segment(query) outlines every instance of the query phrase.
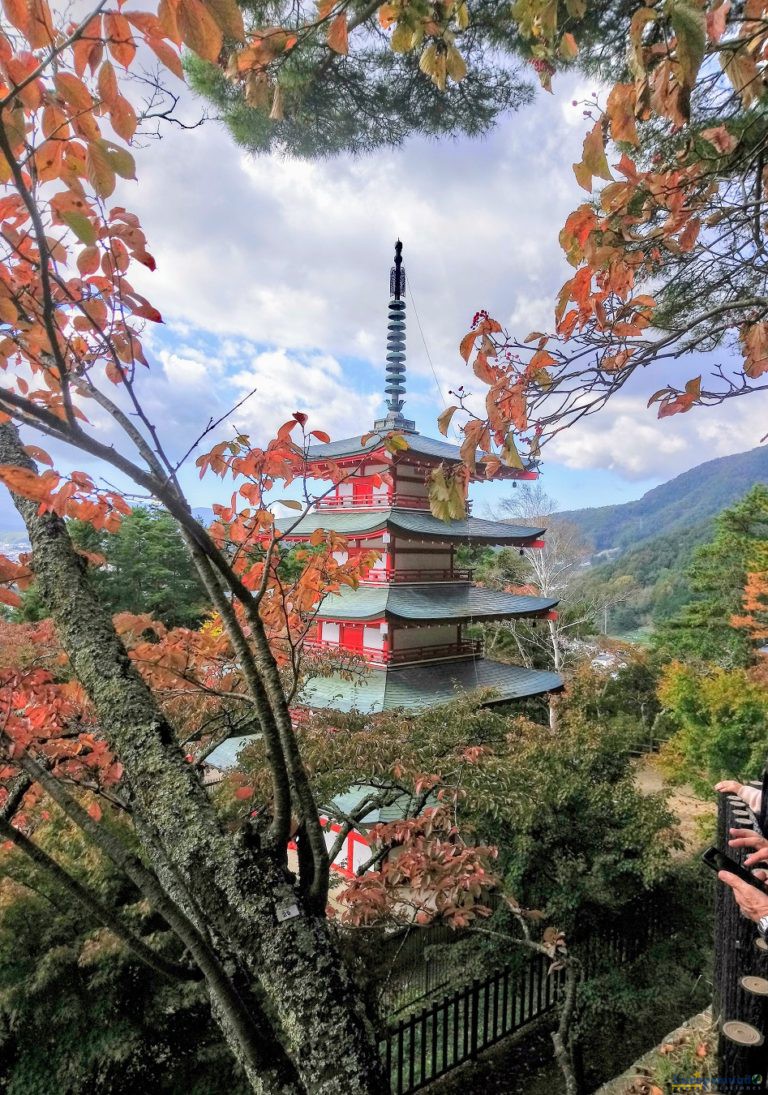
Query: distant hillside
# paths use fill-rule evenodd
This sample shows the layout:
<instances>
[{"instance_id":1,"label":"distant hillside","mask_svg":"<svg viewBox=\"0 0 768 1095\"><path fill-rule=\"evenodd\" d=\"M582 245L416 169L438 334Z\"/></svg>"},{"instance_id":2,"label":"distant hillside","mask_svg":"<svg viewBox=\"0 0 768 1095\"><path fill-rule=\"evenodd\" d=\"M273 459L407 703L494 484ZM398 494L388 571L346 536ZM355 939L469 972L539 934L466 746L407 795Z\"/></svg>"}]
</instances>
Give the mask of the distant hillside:
<instances>
[{"instance_id":1,"label":"distant hillside","mask_svg":"<svg viewBox=\"0 0 768 1095\"><path fill-rule=\"evenodd\" d=\"M578 526L587 541L598 551L615 548L627 549L647 540L704 524L744 494L756 483L768 481L768 445L743 453L708 461L649 491L639 500L623 504L561 512L560 516Z\"/></svg>"}]
</instances>

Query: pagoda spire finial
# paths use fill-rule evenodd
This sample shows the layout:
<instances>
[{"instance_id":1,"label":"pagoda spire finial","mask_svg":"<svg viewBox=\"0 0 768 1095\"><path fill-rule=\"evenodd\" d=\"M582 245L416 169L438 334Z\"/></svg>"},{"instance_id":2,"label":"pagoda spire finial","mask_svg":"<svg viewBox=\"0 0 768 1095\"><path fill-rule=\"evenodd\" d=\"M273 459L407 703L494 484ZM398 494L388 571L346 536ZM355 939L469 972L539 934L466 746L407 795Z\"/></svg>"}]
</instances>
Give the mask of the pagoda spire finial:
<instances>
[{"instance_id":1,"label":"pagoda spire finial","mask_svg":"<svg viewBox=\"0 0 768 1095\"><path fill-rule=\"evenodd\" d=\"M388 413L385 419L378 420L375 424L376 429L415 431L415 424L404 418L401 412L404 405L406 388L406 338L405 271L402 260L403 243L398 239L395 245L395 258L390 274L390 298L388 314L386 374L385 393Z\"/></svg>"}]
</instances>

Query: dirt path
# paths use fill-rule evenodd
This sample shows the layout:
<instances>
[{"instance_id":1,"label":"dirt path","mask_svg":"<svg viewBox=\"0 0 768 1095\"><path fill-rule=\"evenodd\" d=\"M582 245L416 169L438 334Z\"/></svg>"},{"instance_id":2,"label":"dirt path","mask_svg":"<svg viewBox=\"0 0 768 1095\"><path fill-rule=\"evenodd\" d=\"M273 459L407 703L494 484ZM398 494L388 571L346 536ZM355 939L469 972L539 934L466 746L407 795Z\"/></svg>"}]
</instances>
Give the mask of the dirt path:
<instances>
[{"instance_id":1,"label":"dirt path","mask_svg":"<svg viewBox=\"0 0 768 1095\"><path fill-rule=\"evenodd\" d=\"M709 842L702 831L702 818L716 818L716 803L714 792L711 800L703 800L695 794L689 786L669 787L659 770L656 757L650 755L639 758L635 763L636 783L641 791L649 794L666 790L670 808L677 818L680 832L685 843L685 848L675 854L676 857L685 857Z\"/></svg>"}]
</instances>

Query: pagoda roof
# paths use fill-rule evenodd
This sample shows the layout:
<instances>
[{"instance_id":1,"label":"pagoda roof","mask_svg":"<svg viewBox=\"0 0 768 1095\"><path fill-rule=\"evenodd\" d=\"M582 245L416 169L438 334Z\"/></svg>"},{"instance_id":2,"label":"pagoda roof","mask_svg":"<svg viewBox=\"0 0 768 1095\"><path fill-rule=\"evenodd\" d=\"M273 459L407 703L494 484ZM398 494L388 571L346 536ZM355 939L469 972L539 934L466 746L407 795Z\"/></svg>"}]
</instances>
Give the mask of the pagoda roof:
<instances>
[{"instance_id":1,"label":"pagoda roof","mask_svg":"<svg viewBox=\"0 0 768 1095\"><path fill-rule=\"evenodd\" d=\"M476 518L443 521L428 512L408 509L383 508L371 510L315 510L298 521L294 518L280 518L275 523L278 530L286 533L286 539L306 539L316 530L323 529L347 536L370 536L386 530L410 538L448 542L453 541L468 541L473 543L527 545L539 539L546 530L499 521L492 521Z\"/></svg>"},{"instance_id":2,"label":"pagoda roof","mask_svg":"<svg viewBox=\"0 0 768 1095\"><path fill-rule=\"evenodd\" d=\"M383 618L434 623L455 620L482 620L521 617L543 614L555 607L559 601L553 599L514 594L473 586L466 582L404 585L361 586L355 590L344 586L338 593L326 596L317 612L318 619L339 620L374 620Z\"/></svg>"},{"instance_id":3,"label":"pagoda roof","mask_svg":"<svg viewBox=\"0 0 768 1095\"><path fill-rule=\"evenodd\" d=\"M309 462L341 459L371 453L382 447L385 434L377 432L310 446L308 450L308 458ZM460 462L461 458L459 447L446 441L430 438L413 431L398 431L408 445L408 452L441 460ZM367 439L363 445L363 436Z\"/></svg>"},{"instance_id":4,"label":"pagoda roof","mask_svg":"<svg viewBox=\"0 0 768 1095\"><path fill-rule=\"evenodd\" d=\"M370 454L382 449L385 436L391 431L375 431L364 435L360 435L323 444L309 446L307 457L309 463L322 463L326 461L338 461ZM398 430L397 433L404 439L408 446L407 450L400 450L394 457L395 461L407 462L409 454L440 462L461 463L462 459L459 446L443 440L429 437L412 430ZM535 465L531 464L522 470L503 467L496 472L495 478L537 478Z\"/></svg>"},{"instance_id":5,"label":"pagoda roof","mask_svg":"<svg viewBox=\"0 0 768 1095\"><path fill-rule=\"evenodd\" d=\"M337 675L313 678L303 690L300 702L304 707L319 707L346 711L354 709L366 714L403 708L414 711L421 710L455 699L458 694L483 689L493 689L495 694L489 702L498 703L562 690L563 678L555 673L501 663L481 658L465 658L422 665L363 670L350 681Z\"/></svg>"}]
</instances>

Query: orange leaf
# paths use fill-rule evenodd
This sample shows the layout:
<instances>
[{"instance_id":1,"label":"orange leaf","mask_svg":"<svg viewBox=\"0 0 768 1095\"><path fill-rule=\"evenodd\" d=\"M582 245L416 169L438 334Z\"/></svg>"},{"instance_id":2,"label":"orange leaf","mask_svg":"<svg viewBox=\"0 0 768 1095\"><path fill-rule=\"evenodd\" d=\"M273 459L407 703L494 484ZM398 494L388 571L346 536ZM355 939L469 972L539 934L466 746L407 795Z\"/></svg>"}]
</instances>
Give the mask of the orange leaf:
<instances>
[{"instance_id":1,"label":"orange leaf","mask_svg":"<svg viewBox=\"0 0 768 1095\"><path fill-rule=\"evenodd\" d=\"M2 4L3 10L9 22L26 37L28 33L31 16L29 7L25 0L2 0Z\"/></svg>"},{"instance_id":2,"label":"orange leaf","mask_svg":"<svg viewBox=\"0 0 768 1095\"><path fill-rule=\"evenodd\" d=\"M115 60L126 68L130 66L136 53L136 47L130 25L125 17L117 12L107 12L104 17L107 45L110 53Z\"/></svg>"},{"instance_id":3,"label":"orange leaf","mask_svg":"<svg viewBox=\"0 0 768 1095\"><path fill-rule=\"evenodd\" d=\"M30 17L29 30L27 36L30 47L34 50L48 47L53 43L55 35L50 11L46 0L31 0L30 7Z\"/></svg>"},{"instance_id":4,"label":"orange leaf","mask_svg":"<svg viewBox=\"0 0 768 1095\"><path fill-rule=\"evenodd\" d=\"M637 146L639 141L635 120L635 88L633 84L624 84L618 83L612 88L607 101L607 113L610 119L611 137L618 142L627 142Z\"/></svg>"},{"instance_id":5,"label":"orange leaf","mask_svg":"<svg viewBox=\"0 0 768 1095\"><path fill-rule=\"evenodd\" d=\"M245 786L238 788L235 792L235 799L243 800L252 797L253 793L253 788Z\"/></svg>"},{"instance_id":6,"label":"orange leaf","mask_svg":"<svg viewBox=\"0 0 768 1095\"><path fill-rule=\"evenodd\" d=\"M468 333L461 341L459 349L462 357L468 363L470 355L474 346L477 336L477 332L473 330Z\"/></svg>"},{"instance_id":7,"label":"orange leaf","mask_svg":"<svg viewBox=\"0 0 768 1095\"><path fill-rule=\"evenodd\" d=\"M146 43L165 67L181 80L185 79L180 57L177 51L165 41L159 38L147 38Z\"/></svg>"},{"instance_id":8,"label":"orange leaf","mask_svg":"<svg viewBox=\"0 0 768 1095\"><path fill-rule=\"evenodd\" d=\"M52 459L46 451L35 445L25 445L24 450L32 459L52 467L53 463Z\"/></svg>"},{"instance_id":9,"label":"orange leaf","mask_svg":"<svg viewBox=\"0 0 768 1095\"><path fill-rule=\"evenodd\" d=\"M98 269L100 264L101 256L99 249L95 246L88 246L82 250L78 256L77 261L78 269L82 277L95 273Z\"/></svg>"},{"instance_id":10,"label":"orange leaf","mask_svg":"<svg viewBox=\"0 0 768 1095\"><path fill-rule=\"evenodd\" d=\"M99 70L98 81L98 92L101 99L107 106L111 107L116 100L119 94L117 81L113 65L109 60L105 60L102 64Z\"/></svg>"},{"instance_id":11,"label":"orange leaf","mask_svg":"<svg viewBox=\"0 0 768 1095\"><path fill-rule=\"evenodd\" d=\"M92 801L87 808L88 815L96 822L100 821L102 817L102 812L98 802Z\"/></svg>"},{"instance_id":12,"label":"orange leaf","mask_svg":"<svg viewBox=\"0 0 768 1095\"><path fill-rule=\"evenodd\" d=\"M0 603L3 603L12 607L19 607L22 603L21 597L13 591L5 587L0 586Z\"/></svg>"},{"instance_id":13,"label":"orange leaf","mask_svg":"<svg viewBox=\"0 0 768 1095\"><path fill-rule=\"evenodd\" d=\"M217 22L200 0L180 0L178 8L178 23L184 43L202 58L213 63L217 61L222 48L223 34Z\"/></svg>"},{"instance_id":14,"label":"orange leaf","mask_svg":"<svg viewBox=\"0 0 768 1095\"><path fill-rule=\"evenodd\" d=\"M130 102L123 95L119 95L110 109L110 121L115 133L126 141L130 141L134 135L138 124L136 114Z\"/></svg>"},{"instance_id":15,"label":"orange leaf","mask_svg":"<svg viewBox=\"0 0 768 1095\"><path fill-rule=\"evenodd\" d=\"M54 473L49 472L39 476L30 470L12 465L0 465L0 479L10 490L23 496L38 501L48 501L52 491L58 483L59 477Z\"/></svg>"},{"instance_id":16,"label":"orange leaf","mask_svg":"<svg viewBox=\"0 0 768 1095\"><path fill-rule=\"evenodd\" d=\"M346 13L342 12L334 18L329 27L327 39L329 47L335 52L343 55L347 55L349 50L348 43L348 26Z\"/></svg>"},{"instance_id":17,"label":"orange leaf","mask_svg":"<svg viewBox=\"0 0 768 1095\"><path fill-rule=\"evenodd\" d=\"M159 0L157 11L157 16L165 35L177 46L181 46L181 36L178 25L177 16L178 0Z\"/></svg>"},{"instance_id":18,"label":"orange leaf","mask_svg":"<svg viewBox=\"0 0 768 1095\"><path fill-rule=\"evenodd\" d=\"M57 92L66 103L79 111L91 110L93 104L93 100L85 84L75 75L63 71L56 74L54 78L54 85Z\"/></svg>"}]
</instances>

